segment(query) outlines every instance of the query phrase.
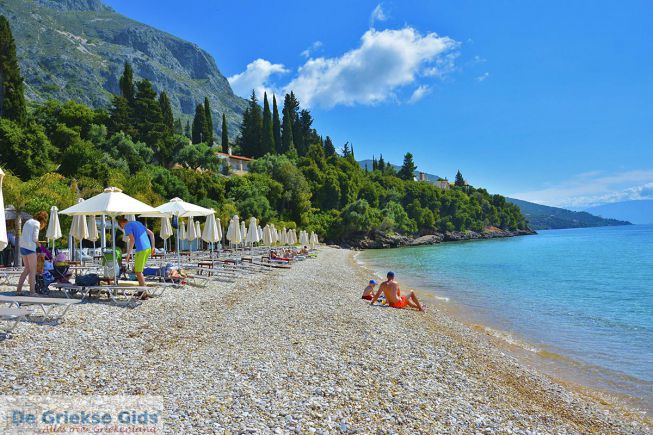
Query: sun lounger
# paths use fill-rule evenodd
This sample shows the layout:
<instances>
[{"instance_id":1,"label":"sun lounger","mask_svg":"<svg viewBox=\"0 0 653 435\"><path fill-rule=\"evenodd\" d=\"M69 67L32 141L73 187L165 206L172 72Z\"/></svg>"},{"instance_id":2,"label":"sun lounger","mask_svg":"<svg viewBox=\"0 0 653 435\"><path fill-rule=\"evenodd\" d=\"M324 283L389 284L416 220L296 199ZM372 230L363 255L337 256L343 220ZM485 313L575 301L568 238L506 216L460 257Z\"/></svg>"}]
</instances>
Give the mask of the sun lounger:
<instances>
[{"instance_id":1,"label":"sun lounger","mask_svg":"<svg viewBox=\"0 0 653 435\"><path fill-rule=\"evenodd\" d=\"M155 286L150 287L146 286L144 287L136 285L108 285L86 286L64 283L54 283L50 286L63 292L68 299L77 294L81 295L81 301L93 295L101 296L106 295L112 303L119 305L120 303L125 302L129 305L133 305L138 301L151 296L157 291Z\"/></svg>"},{"instance_id":2,"label":"sun lounger","mask_svg":"<svg viewBox=\"0 0 653 435\"><path fill-rule=\"evenodd\" d=\"M24 319L31 314L30 310L15 308L0 308L0 321L4 321L0 325L0 334L6 335L10 333L15 327L19 321ZM4 322L8 322L8 326L3 327Z\"/></svg>"},{"instance_id":3,"label":"sun lounger","mask_svg":"<svg viewBox=\"0 0 653 435\"><path fill-rule=\"evenodd\" d=\"M11 269L7 268L7 269L2 268L0 271L0 285L15 285L15 283L11 280L19 278L22 272L22 269L18 270L19 269Z\"/></svg>"},{"instance_id":4,"label":"sun lounger","mask_svg":"<svg viewBox=\"0 0 653 435\"><path fill-rule=\"evenodd\" d=\"M70 307L81 302L80 300L65 299L59 298L51 298L24 296L0 296L0 303L6 303L9 307L20 308L26 306L35 306L39 308L42 313L42 316L36 314L36 312L31 312L30 317L42 317L45 321L62 319L65 315Z\"/></svg>"}]
</instances>

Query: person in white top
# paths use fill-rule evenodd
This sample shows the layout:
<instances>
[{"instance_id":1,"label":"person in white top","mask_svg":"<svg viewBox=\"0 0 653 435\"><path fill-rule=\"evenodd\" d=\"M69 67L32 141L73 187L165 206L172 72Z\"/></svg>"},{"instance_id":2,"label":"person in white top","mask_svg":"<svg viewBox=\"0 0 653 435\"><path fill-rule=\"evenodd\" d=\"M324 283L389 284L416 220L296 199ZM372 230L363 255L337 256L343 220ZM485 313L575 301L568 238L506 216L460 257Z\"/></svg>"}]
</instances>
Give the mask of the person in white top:
<instances>
[{"instance_id":1,"label":"person in white top","mask_svg":"<svg viewBox=\"0 0 653 435\"><path fill-rule=\"evenodd\" d=\"M21 293L25 279L29 276L30 295L35 295L35 287L37 267L37 249L40 245L38 241L39 231L43 230L47 225L48 215L46 212L42 211L35 214L34 218L30 219L25 222L19 242L20 250L24 267L19 279L17 289L17 293Z\"/></svg>"}]
</instances>

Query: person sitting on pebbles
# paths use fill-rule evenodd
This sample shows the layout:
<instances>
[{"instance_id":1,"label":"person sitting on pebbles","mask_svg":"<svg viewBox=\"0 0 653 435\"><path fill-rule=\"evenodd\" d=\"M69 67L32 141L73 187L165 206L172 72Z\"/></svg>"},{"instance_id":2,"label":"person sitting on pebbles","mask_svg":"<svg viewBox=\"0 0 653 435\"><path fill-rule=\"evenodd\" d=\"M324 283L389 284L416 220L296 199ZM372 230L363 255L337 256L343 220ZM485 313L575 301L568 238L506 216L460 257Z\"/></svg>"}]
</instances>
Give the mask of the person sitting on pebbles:
<instances>
[{"instance_id":1,"label":"person sitting on pebbles","mask_svg":"<svg viewBox=\"0 0 653 435\"><path fill-rule=\"evenodd\" d=\"M420 311L424 311L425 306L420 303L415 293L412 289L409 292L408 296L402 295L398 284L394 280L395 276L394 272L390 271L387 274L387 280L380 285L370 304L372 306L383 292L384 294L389 306L395 308L405 308L407 305Z\"/></svg>"},{"instance_id":2,"label":"person sitting on pebbles","mask_svg":"<svg viewBox=\"0 0 653 435\"><path fill-rule=\"evenodd\" d=\"M363 293L361 299L368 300L372 301L375 288L376 282L373 278L372 280L370 280Z\"/></svg>"}]
</instances>

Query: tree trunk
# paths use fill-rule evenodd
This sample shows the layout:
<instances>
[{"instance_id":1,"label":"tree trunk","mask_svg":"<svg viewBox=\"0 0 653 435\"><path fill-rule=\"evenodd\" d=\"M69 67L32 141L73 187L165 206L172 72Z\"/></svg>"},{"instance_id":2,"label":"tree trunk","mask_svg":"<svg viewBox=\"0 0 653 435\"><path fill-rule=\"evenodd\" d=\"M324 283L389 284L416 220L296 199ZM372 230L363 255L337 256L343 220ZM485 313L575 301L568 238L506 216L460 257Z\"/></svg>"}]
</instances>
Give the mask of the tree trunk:
<instances>
[{"instance_id":1,"label":"tree trunk","mask_svg":"<svg viewBox=\"0 0 653 435\"><path fill-rule=\"evenodd\" d=\"M20 239L22 232L22 221L21 212L18 210L16 210L15 227L15 236L16 242L14 260L14 267L20 267L22 262L21 260L20 245Z\"/></svg>"}]
</instances>

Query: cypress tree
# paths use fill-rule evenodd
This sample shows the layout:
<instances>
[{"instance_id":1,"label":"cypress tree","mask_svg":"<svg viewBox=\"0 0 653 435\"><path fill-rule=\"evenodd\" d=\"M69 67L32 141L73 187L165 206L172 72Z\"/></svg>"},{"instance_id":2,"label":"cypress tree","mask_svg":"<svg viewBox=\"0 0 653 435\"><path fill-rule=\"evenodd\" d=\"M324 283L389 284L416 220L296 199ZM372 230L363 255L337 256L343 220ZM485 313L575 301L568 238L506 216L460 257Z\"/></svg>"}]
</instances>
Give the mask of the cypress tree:
<instances>
[{"instance_id":1,"label":"cypress tree","mask_svg":"<svg viewBox=\"0 0 653 435\"><path fill-rule=\"evenodd\" d=\"M336 154L336 150L330 137L328 135L324 143L325 154L327 158Z\"/></svg>"},{"instance_id":2,"label":"cypress tree","mask_svg":"<svg viewBox=\"0 0 653 435\"><path fill-rule=\"evenodd\" d=\"M119 85L122 97L126 99L130 105L133 105L135 97L135 89L133 79L133 70L130 64L126 62L124 65L124 70L122 75L119 81Z\"/></svg>"},{"instance_id":3,"label":"cypress tree","mask_svg":"<svg viewBox=\"0 0 653 435\"><path fill-rule=\"evenodd\" d=\"M275 95L273 93L273 109L272 122L273 136L276 153L281 154L282 143L281 138L281 123Z\"/></svg>"},{"instance_id":4,"label":"cypress tree","mask_svg":"<svg viewBox=\"0 0 653 435\"><path fill-rule=\"evenodd\" d=\"M174 121L174 126L173 130L175 134L183 135L184 132L181 120L180 118L176 118Z\"/></svg>"},{"instance_id":5,"label":"cypress tree","mask_svg":"<svg viewBox=\"0 0 653 435\"><path fill-rule=\"evenodd\" d=\"M165 131L169 135L175 133L175 122L172 110L170 101L165 91L163 91L159 96L159 104L162 114Z\"/></svg>"},{"instance_id":6,"label":"cypress tree","mask_svg":"<svg viewBox=\"0 0 653 435\"><path fill-rule=\"evenodd\" d=\"M205 138L206 126L205 112L203 104L197 104L196 109L193 121L191 139L193 144L204 142Z\"/></svg>"},{"instance_id":7,"label":"cypress tree","mask_svg":"<svg viewBox=\"0 0 653 435\"><path fill-rule=\"evenodd\" d=\"M295 148L293 138L293 134L292 115L288 113L284 105L283 119L282 126L281 143L282 141L281 152L284 154Z\"/></svg>"},{"instance_id":8,"label":"cypress tree","mask_svg":"<svg viewBox=\"0 0 653 435\"><path fill-rule=\"evenodd\" d=\"M211 111L209 103L208 97L205 97L204 101L205 121L205 129L204 133L205 141L209 146L213 146L214 140L214 130Z\"/></svg>"},{"instance_id":9,"label":"cypress tree","mask_svg":"<svg viewBox=\"0 0 653 435\"><path fill-rule=\"evenodd\" d=\"M378 169L377 166L377 162L374 155L373 154L372 163L372 170L374 171Z\"/></svg>"},{"instance_id":10,"label":"cypress tree","mask_svg":"<svg viewBox=\"0 0 653 435\"><path fill-rule=\"evenodd\" d=\"M409 152L407 152L404 157L404 160L401 168L398 173L399 178L406 180L413 180L414 176L414 173L417 168L413 160L413 155Z\"/></svg>"},{"instance_id":11,"label":"cypress tree","mask_svg":"<svg viewBox=\"0 0 653 435\"><path fill-rule=\"evenodd\" d=\"M187 121L184 130L184 135L189 139L191 139L192 136L191 129L190 121L188 119Z\"/></svg>"},{"instance_id":12,"label":"cypress tree","mask_svg":"<svg viewBox=\"0 0 653 435\"><path fill-rule=\"evenodd\" d=\"M351 152L349 146L349 142L346 142L343 147L342 152L343 157L347 158L348 157L349 157Z\"/></svg>"},{"instance_id":13,"label":"cypress tree","mask_svg":"<svg viewBox=\"0 0 653 435\"><path fill-rule=\"evenodd\" d=\"M462 174L461 174L460 170L458 170L455 177L455 183L454 181L455 186L462 187L466 186L465 185L465 181Z\"/></svg>"},{"instance_id":14,"label":"cypress tree","mask_svg":"<svg viewBox=\"0 0 653 435\"><path fill-rule=\"evenodd\" d=\"M228 129L225 112L222 115L222 139L221 143L222 147L222 152L224 153L228 153L229 146Z\"/></svg>"},{"instance_id":15,"label":"cypress tree","mask_svg":"<svg viewBox=\"0 0 653 435\"><path fill-rule=\"evenodd\" d=\"M274 137L272 121L272 116L269 105L267 97L267 93L265 91L264 96L264 103L262 125L262 134L261 145L262 155L269 153L274 153L275 151Z\"/></svg>"},{"instance_id":16,"label":"cypress tree","mask_svg":"<svg viewBox=\"0 0 653 435\"><path fill-rule=\"evenodd\" d=\"M0 16L0 117L9 119L17 123L18 125L23 126L27 123L27 113L24 95L24 86L16 54L16 48L15 43L8 20L4 16Z\"/></svg>"},{"instance_id":17,"label":"cypress tree","mask_svg":"<svg viewBox=\"0 0 653 435\"><path fill-rule=\"evenodd\" d=\"M146 79L137 83L137 90L134 99L134 112L135 126L138 132L138 139L146 143L156 151L160 147L163 137L163 133L165 129L163 121L163 115L158 101L156 97L157 95L150 82Z\"/></svg>"},{"instance_id":18,"label":"cypress tree","mask_svg":"<svg viewBox=\"0 0 653 435\"><path fill-rule=\"evenodd\" d=\"M382 155L381 153L379 159L377 163L377 167L379 171L384 172L385 168L385 162Z\"/></svg>"},{"instance_id":19,"label":"cypress tree","mask_svg":"<svg viewBox=\"0 0 653 435\"><path fill-rule=\"evenodd\" d=\"M241 125L240 144L242 153L247 156L256 158L262 156L262 121L261 110L255 93L253 90L249 103L249 104L243 115L243 120Z\"/></svg>"}]
</instances>

